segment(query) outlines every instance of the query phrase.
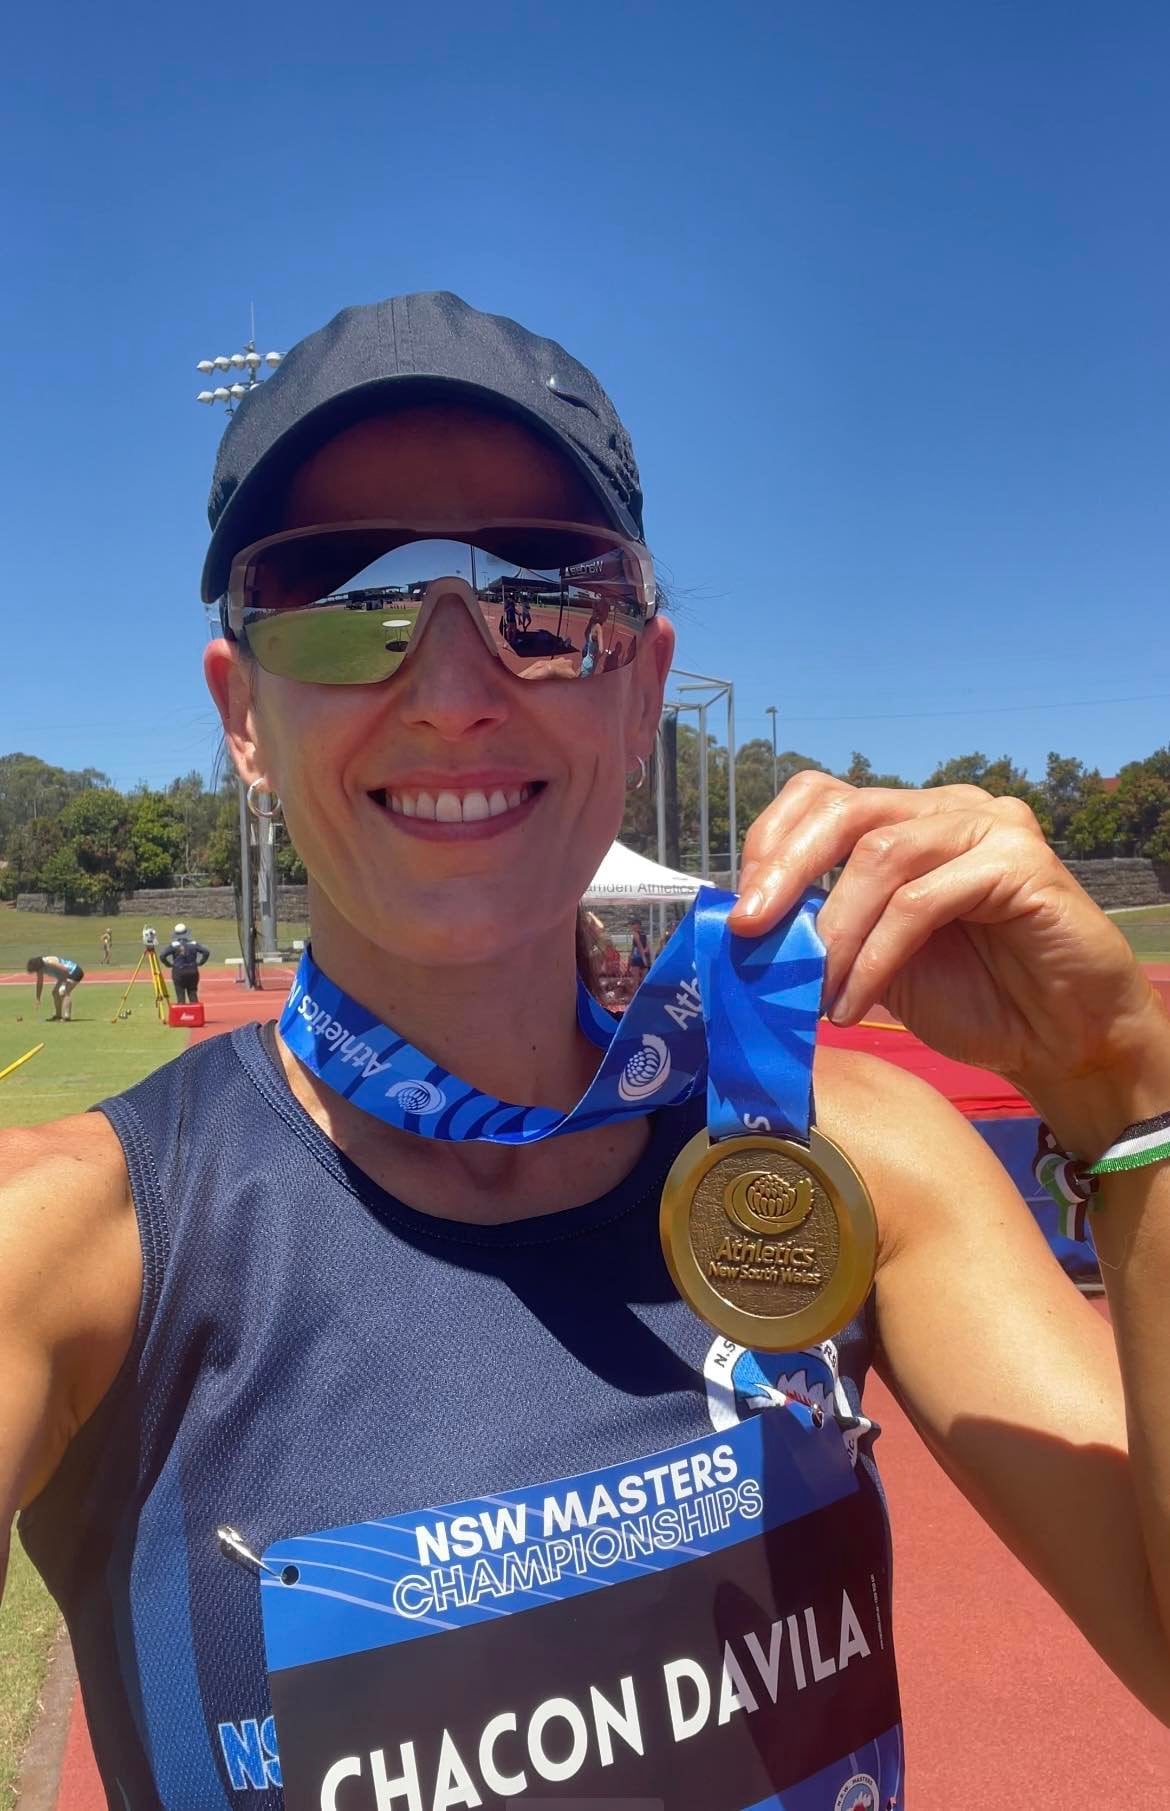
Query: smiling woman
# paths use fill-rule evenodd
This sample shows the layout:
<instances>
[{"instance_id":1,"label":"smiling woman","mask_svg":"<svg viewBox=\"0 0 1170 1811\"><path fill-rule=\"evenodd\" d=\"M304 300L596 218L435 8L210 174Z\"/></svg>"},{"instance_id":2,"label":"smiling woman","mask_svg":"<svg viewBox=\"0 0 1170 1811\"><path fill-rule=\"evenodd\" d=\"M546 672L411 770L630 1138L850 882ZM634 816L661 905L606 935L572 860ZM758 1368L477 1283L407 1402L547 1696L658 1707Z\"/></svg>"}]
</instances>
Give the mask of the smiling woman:
<instances>
[{"instance_id":1,"label":"smiling woman","mask_svg":"<svg viewBox=\"0 0 1170 1811\"><path fill-rule=\"evenodd\" d=\"M806 1111L821 984L838 1023L882 1000L944 1053L1010 1073L1069 1149L1096 1157L1134 1120L1154 1126L1125 1147L1149 1152L1170 1101L1170 1028L1122 937L1070 881L1023 807L967 788L861 793L826 775L798 775L747 838L742 899L710 902L653 966L618 1029L577 983L577 904L620 825L625 787L653 746L674 637L659 608L630 441L597 379L554 343L440 293L348 310L300 345L239 407L219 451L204 588L223 621L205 664L235 766L252 791L275 794L308 873L313 935L279 1024L206 1041L128 1093L5 1147L0 1242L0 1516L21 1504L23 1541L66 1612L110 1804L225 1807L244 1789L292 1811L474 1806L526 1795L659 1802L673 1811L902 1806L905 1776L891 1629L889 1529L861 1392L877 1357L951 1473L1143 1701L1170 1720L1170 1437L1166 1424L1167 1168L1107 1175L1099 1238L1121 1350L1053 1264L1028 1212L977 1135L913 1078L842 1051L817 1053L815 1129ZM735 1172L711 1210L705 1283L796 1291L800 1316L837 1261L813 1184L744 1166L742 1132L765 1134L803 1087L806 1133L867 1179L878 1249L831 1338L760 1354L705 1326L680 1297L659 1241L657 1200L709 1107L716 1146L702 1161ZM740 1048L752 1087L739 1099L714 1084L716 1034ZM845 867L817 923L797 908L813 876ZM791 918L801 944L740 943Z\"/></svg>"}]
</instances>

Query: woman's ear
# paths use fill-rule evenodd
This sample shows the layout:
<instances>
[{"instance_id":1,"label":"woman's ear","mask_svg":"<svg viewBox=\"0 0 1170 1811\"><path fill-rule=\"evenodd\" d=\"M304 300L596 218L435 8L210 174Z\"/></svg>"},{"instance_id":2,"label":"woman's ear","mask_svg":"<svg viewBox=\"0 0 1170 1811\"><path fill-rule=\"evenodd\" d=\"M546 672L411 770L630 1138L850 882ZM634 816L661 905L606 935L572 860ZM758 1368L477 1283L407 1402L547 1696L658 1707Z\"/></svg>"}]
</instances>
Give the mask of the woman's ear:
<instances>
[{"instance_id":1,"label":"woman's ear","mask_svg":"<svg viewBox=\"0 0 1170 1811\"><path fill-rule=\"evenodd\" d=\"M212 641L204 652L204 669L205 679L221 719L225 741L236 772L246 784L256 783L268 790L273 789L258 747L254 692L254 670L236 643L221 637Z\"/></svg>"}]
</instances>

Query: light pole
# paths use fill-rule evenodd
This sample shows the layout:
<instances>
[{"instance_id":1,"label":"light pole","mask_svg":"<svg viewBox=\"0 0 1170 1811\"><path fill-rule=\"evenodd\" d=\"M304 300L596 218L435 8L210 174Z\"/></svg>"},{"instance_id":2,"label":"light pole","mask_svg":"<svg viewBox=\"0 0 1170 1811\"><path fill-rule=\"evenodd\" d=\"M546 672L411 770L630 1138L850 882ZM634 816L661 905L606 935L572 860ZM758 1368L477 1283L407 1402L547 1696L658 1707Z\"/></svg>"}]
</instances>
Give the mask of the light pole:
<instances>
[{"instance_id":1,"label":"light pole","mask_svg":"<svg viewBox=\"0 0 1170 1811\"><path fill-rule=\"evenodd\" d=\"M771 717L772 755L772 782L773 798L777 795L779 789L778 784L777 724L777 707L772 705L766 708L766 713Z\"/></svg>"},{"instance_id":2,"label":"light pole","mask_svg":"<svg viewBox=\"0 0 1170 1811\"><path fill-rule=\"evenodd\" d=\"M734 890L738 871L735 752L734 689L732 682L675 668L673 677L694 682L678 686L681 693L703 693L700 720L700 803L701 823L706 814L706 788L703 782L706 776L705 745L706 709L722 698L726 700L728 764L729 861L730 885ZM697 708L697 705L685 706L680 708Z\"/></svg>"},{"instance_id":3,"label":"light pole","mask_svg":"<svg viewBox=\"0 0 1170 1811\"><path fill-rule=\"evenodd\" d=\"M204 375L234 376L235 381L198 392L196 401L208 405L222 403L230 415L238 402L260 384L262 368L275 369L284 355L273 350L262 356L256 350L253 312L252 337L241 352L198 361L196 368ZM257 833L259 893L263 953L277 953L278 946L274 816L262 816L256 820ZM252 823L247 807L247 789L237 775L240 828L241 890L244 907L240 943L248 986L258 986L252 915ZM270 795L263 794L259 807L264 812L271 809Z\"/></svg>"}]
</instances>

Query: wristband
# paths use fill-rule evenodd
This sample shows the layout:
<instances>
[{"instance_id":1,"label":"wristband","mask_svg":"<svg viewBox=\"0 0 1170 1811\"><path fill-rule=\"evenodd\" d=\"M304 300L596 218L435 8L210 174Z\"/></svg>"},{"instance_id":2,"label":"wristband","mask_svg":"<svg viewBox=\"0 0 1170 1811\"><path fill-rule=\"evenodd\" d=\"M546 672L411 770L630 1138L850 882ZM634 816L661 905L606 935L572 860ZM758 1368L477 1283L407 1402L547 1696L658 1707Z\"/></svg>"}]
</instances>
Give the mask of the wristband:
<instances>
[{"instance_id":1,"label":"wristband","mask_svg":"<svg viewBox=\"0 0 1170 1811\"><path fill-rule=\"evenodd\" d=\"M1060 1210L1061 1232L1066 1237L1083 1241L1086 1235L1086 1210L1096 1208L1101 1177L1170 1160L1170 1111L1128 1126L1094 1163L1089 1164L1061 1150L1053 1133L1044 1123L1040 1125L1037 1151L1033 1166L1035 1176Z\"/></svg>"}]
</instances>

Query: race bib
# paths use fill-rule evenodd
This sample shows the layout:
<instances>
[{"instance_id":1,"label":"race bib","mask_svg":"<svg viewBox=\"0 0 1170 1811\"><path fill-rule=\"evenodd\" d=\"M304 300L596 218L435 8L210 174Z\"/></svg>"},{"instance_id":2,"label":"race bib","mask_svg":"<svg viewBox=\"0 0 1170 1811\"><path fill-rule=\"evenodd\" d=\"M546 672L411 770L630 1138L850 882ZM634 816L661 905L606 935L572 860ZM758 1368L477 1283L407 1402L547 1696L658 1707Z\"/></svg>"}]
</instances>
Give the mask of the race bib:
<instances>
[{"instance_id":1,"label":"race bib","mask_svg":"<svg viewBox=\"0 0 1170 1811\"><path fill-rule=\"evenodd\" d=\"M442 1811L513 1803L530 1811L556 1806L586 1811L884 1811L903 1802L900 1714L889 1618L889 1575L883 1519L856 1478L838 1428L791 1403L661 1454L579 1476L279 1541L266 1551L261 1600L287 1811Z\"/></svg>"}]
</instances>

